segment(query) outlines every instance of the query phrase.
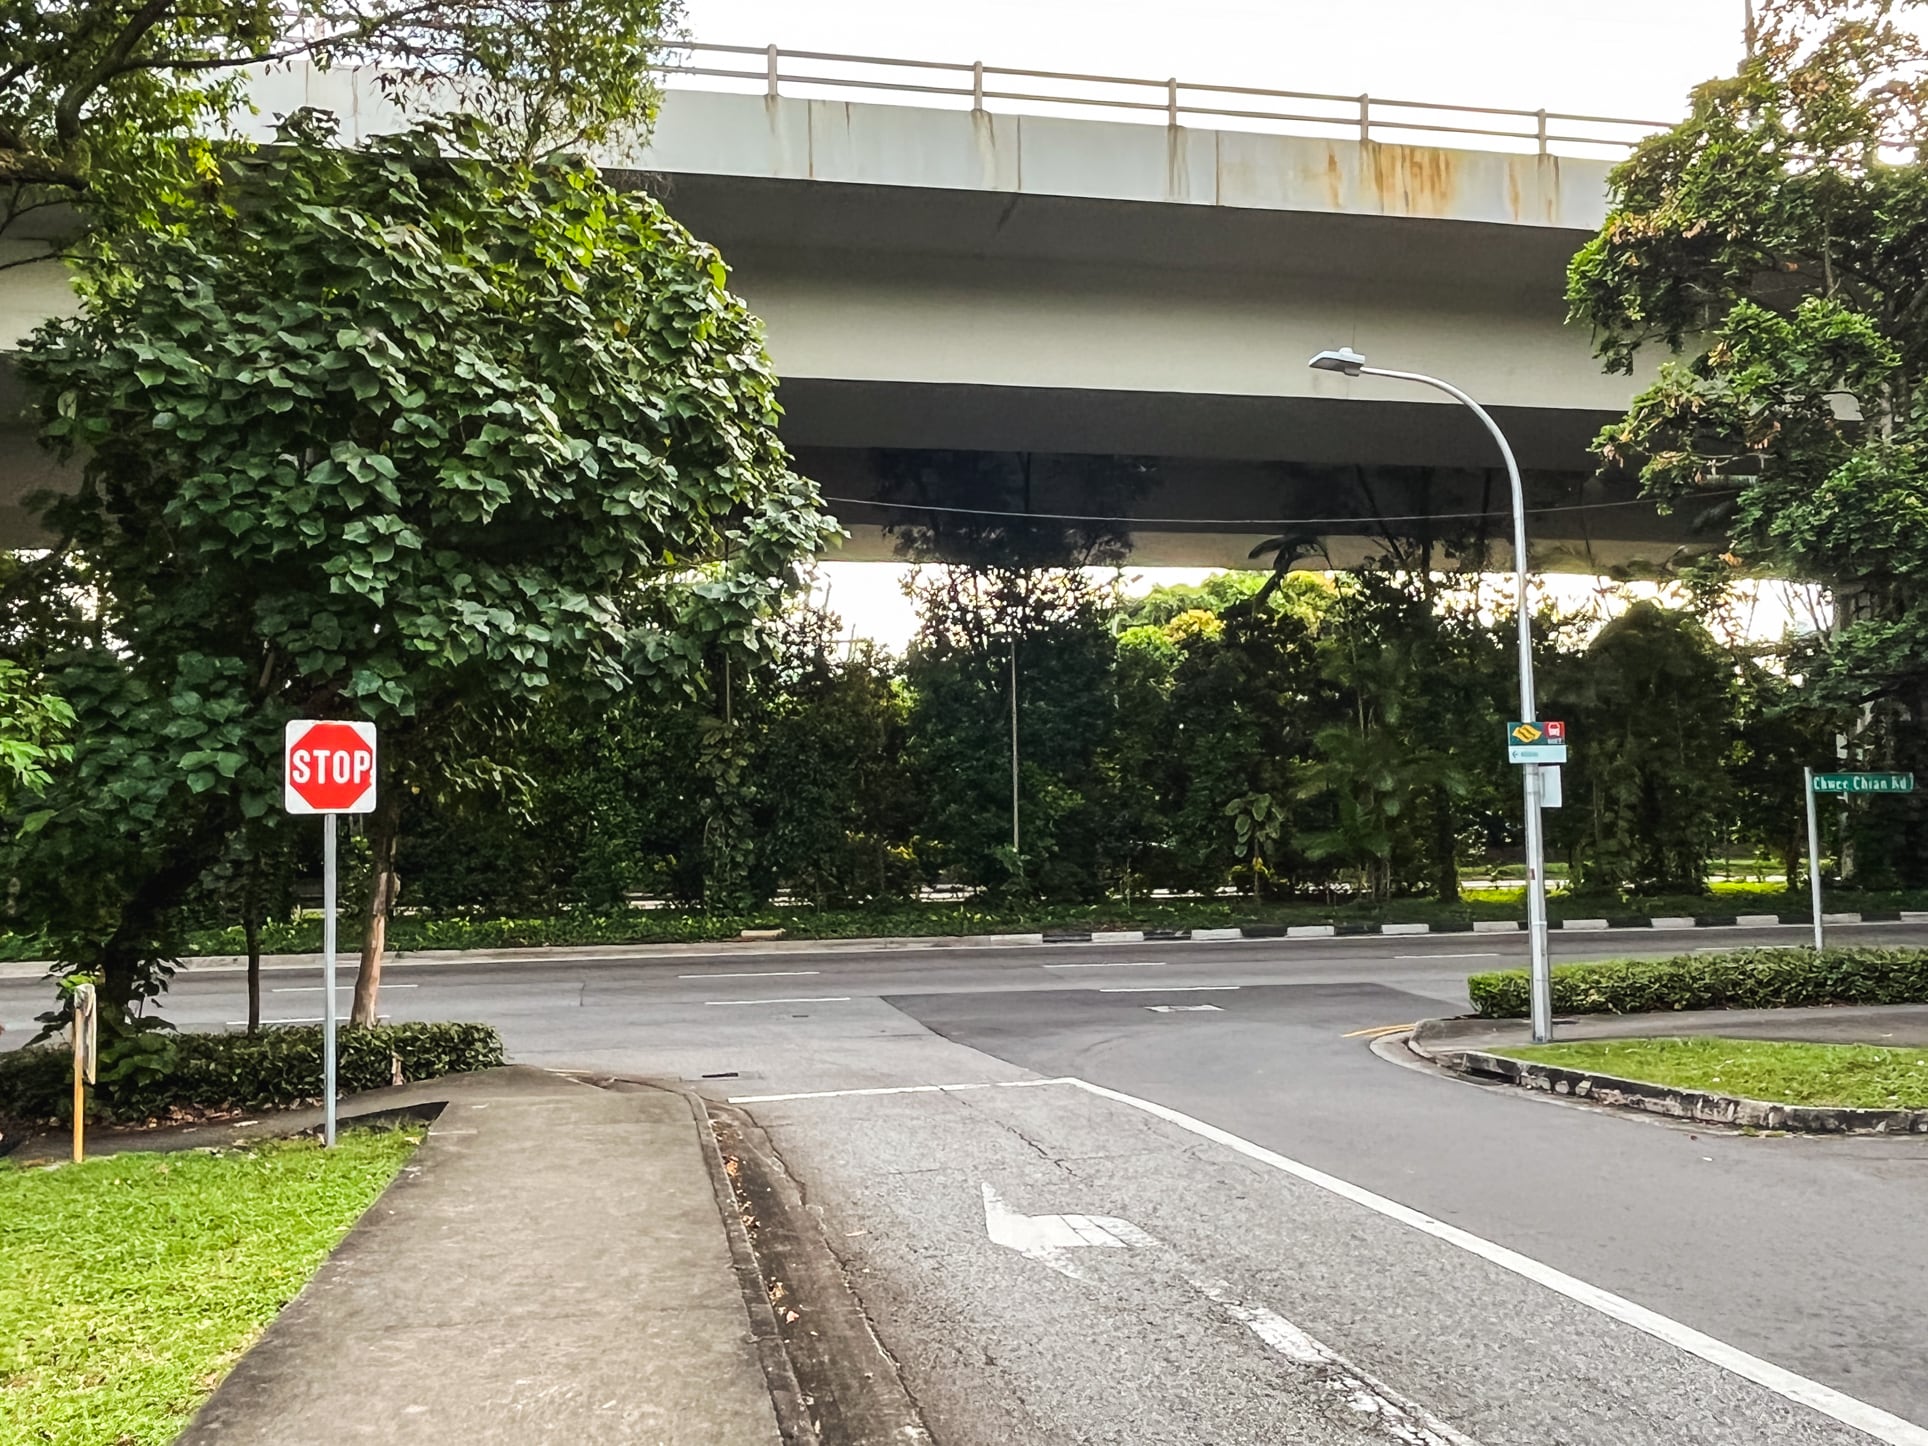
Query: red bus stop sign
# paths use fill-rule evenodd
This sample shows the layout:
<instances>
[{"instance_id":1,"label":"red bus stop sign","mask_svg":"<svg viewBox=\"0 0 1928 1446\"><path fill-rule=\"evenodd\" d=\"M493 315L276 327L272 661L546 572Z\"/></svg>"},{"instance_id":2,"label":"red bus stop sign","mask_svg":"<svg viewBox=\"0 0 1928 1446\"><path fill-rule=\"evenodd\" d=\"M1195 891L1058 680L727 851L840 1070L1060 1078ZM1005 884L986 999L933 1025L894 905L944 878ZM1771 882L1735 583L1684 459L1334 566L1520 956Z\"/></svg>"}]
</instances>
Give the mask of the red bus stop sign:
<instances>
[{"instance_id":1,"label":"red bus stop sign","mask_svg":"<svg viewBox=\"0 0 1928 1446\"><path fill-rule=\"evenodd\" d=\"M376 731L373 724L364 722L297 720L287 723L284 745L284 807L292 814L369 813L376 807Z\"/></svg>"}]
</instances>

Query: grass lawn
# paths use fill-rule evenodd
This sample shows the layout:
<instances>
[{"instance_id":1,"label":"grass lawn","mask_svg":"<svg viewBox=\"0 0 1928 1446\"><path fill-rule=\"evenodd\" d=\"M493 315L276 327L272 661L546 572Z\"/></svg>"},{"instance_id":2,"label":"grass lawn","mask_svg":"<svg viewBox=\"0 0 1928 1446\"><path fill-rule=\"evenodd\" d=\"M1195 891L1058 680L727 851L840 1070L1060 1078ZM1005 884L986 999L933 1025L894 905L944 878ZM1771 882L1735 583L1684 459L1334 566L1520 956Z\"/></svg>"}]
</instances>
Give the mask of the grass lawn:
<instances>
[{"instance_id":1,"label":"grass lawn","mask_svg":"<svg viewBox=\"0 0 1928 1446\"><path fill-rule=\"evenodd\" d=\"M1681 1088L1711 1091L1771 1102L1875 1108L1928 1108L1928 1048L1911 1049L1694 1037L1582 1042L1513 1048L1494 1051L1513 1058Z\"/></svg>"},{"instance_id":2,"label":"grass lawn","mask_svg":"<svg viewBox=\"0 0 1928 1446\"><path fill-rule=\"evenodd\" d=\"M57 1442L104 1446L164 1446L393 1177L419 1140L419 1132L367 1130L343 1133L333 1153L310 1141L271 1141L239 1151L125 1154L51 1168L13 1168L0 1161L0 1443Z\"/></svg>"}]
</instances>

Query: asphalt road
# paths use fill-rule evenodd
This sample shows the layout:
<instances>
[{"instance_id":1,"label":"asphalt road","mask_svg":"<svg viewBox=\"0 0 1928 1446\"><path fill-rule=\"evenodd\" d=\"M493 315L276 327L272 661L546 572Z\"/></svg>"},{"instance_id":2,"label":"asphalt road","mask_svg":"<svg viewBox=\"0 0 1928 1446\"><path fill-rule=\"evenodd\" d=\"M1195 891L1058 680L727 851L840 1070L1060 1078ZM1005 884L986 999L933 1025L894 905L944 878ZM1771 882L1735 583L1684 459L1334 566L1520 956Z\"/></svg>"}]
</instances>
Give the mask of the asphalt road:
<instances>
[{"instance_id":1,"label":"asphalt road","mask_svg":"<svg viewBox=\"0 0 1928 1446\"><path fill-rule=\"evenodd\" d=\"M642 961L399 966L389 974L383 1008L395 1018L483 1018L501 1026L514 1056L540 1064L688 1078L746 1105L772 1135L944 1446L1008 1443L1574 1443L1928 1443L1928 1326L1923 1320L1928 1142L1719 1136L1464 1084L1386 1059L1350 1032L1463 1009L1466 972L1521 961L1523 941L1503 935L891 952L694 951ZM1799 931L1704 931L1554 937L1562 958L1797 940ZM188 972L167 999L176 1023L217 1029L242 1016L238 975ZM269 1019L319 1014L313 971L270 971ZM0 980L6 1044L46 999L44 984ZM1916 926L1866 926L1842 933L1870 941L1928 943Z\"/></svg>"}]
</instances>

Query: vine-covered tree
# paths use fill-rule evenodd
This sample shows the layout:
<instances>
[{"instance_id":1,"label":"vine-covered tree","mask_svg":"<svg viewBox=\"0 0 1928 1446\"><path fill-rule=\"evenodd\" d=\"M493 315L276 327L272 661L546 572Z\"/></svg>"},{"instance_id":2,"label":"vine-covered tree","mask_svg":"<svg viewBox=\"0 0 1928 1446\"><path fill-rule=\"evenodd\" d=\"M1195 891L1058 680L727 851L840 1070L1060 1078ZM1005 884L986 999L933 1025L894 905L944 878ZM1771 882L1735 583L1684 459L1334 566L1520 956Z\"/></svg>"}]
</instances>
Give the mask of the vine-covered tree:
<instances>
[{"instance_id":1,"label":"vine-covered tree","mask_svg":"<svg viewBox=\"0 0 1928 1446\"><path fill-rule=\"evenodd\" d=\"M686 685L717 647L751 657L767 650L767 621L805 560L835 531L776 437L775 384L757 323L728 291L724 263L643 195L616 193L585 163L493 160L477 122L436 123L347 151L324 116L303 112L249 168L247 205L199 210L176 225L100 236L81 274L83 314L43 326L24 361L48 443L81 465L79 490L43 504L70 580L95 599L89 624L49 672L78 715L73 763L57 775L19 865L26 920L57 939L63 962L104 974L106 999L121 1007L157 986L179 904L240 823L272 816L281 724L293 716L367 717L382 727L384 805L368 822L374 881L355 1020L372 1020L400 802L448 761L474 758L537 701Z\"/></svg>"},{"instance_id":2,"label":"vine-covered tree","mask_svg":"<svg viewBox=\"0 0 1928 1446\"><path fill-rule=\"evenodd\" d=\"M1757 48L1737 76L1700 87L1687 122L1646 142L1613 173L1613 206L1601 232L1572 262L1568 291L1574 318L1591 326L1608 367L1629 371L1645 349L1681 353L1598 443L1608 465L1636 469L1650 495L1727 519L1730 568L1771 570L1828 586L1836 602L1833 626L1796 665L1815 707L1868 715L1850 745L1859 762L1928 769L1928 314L1928 62L1921 0L1765 0ZM1912 884L1928 880L1928 808L1919 801L1883 801L1883 825L1858 853L1870 877L1893 872Z\"/></svg>"},{"instance_id":3,"label":"vine-covered tree","mask_svg":"<svg viewBox=\"0 0 1928 1446\"><path fill-rule=\"evenodd\" d=\"M72 228L35 223L68 206L152 218L219 185L221 164L241 151L234 123L245 107L248 68L279 62L379 66L388 94L405 103L457 108L481 118L524 161L648 123L655 99L651 68L676 21L675 0L496 0L485 6L450 0L0 0L0 237L17 242L0 265L27 263L58 251Z\"/></svg>"}]
</instances>

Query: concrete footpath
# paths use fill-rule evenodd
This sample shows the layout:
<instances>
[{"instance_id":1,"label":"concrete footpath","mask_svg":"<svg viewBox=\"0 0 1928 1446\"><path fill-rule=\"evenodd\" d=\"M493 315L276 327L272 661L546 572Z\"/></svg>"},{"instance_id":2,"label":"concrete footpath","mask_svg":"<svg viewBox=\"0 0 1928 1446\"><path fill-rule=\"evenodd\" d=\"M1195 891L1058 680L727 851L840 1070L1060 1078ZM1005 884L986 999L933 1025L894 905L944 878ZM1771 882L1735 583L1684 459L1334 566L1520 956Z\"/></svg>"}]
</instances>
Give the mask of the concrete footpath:
<instances>
[{"instance_id":1,"label":"concrete footpath","mask_svg":"<svg viewBox=\"0 0 1928 1446\"><path fill-rule=\"evenodd\" d=\"M514 1067L407 1088L447 1101L413 1160L202 1408L179 1442L307 1446L323 1441L459 1446L554 1442L670 1446L774 1446L781 1439L712 1175L706 1125L683 1094L647 1088L603 1089L534 1068Z\"/></svg>"}]
</instances>

